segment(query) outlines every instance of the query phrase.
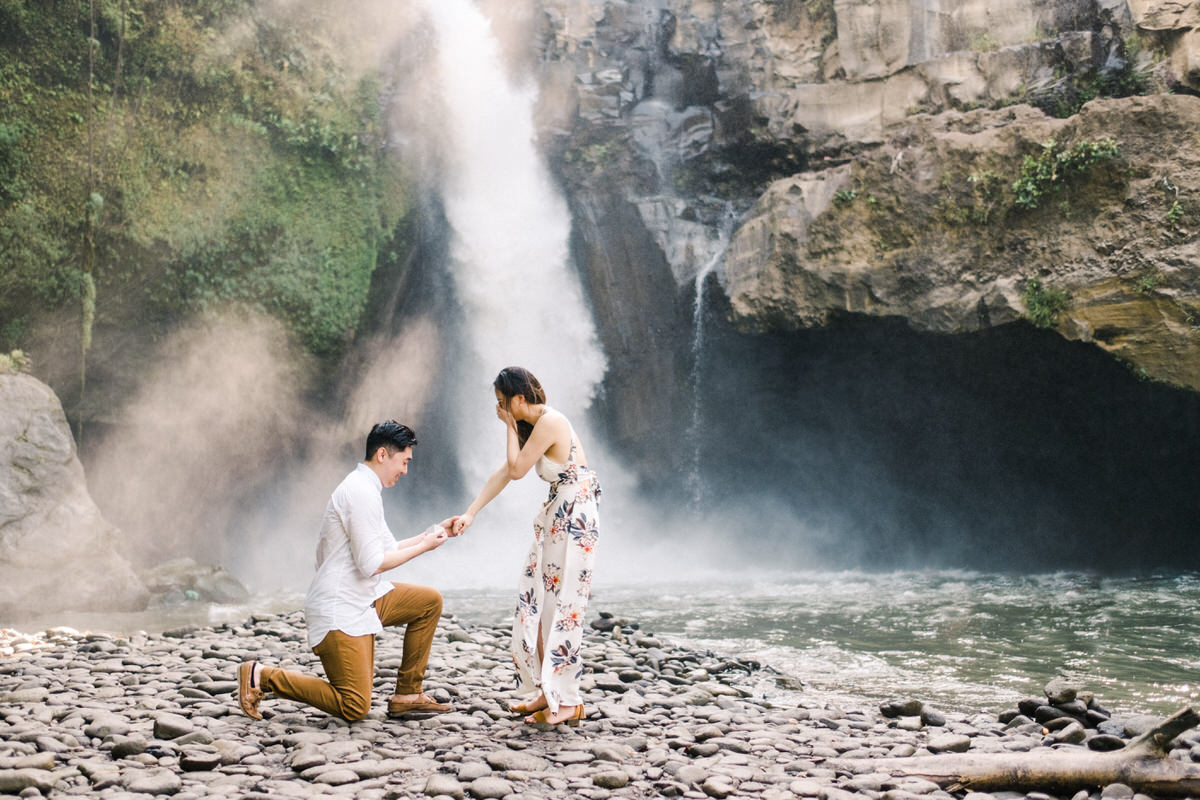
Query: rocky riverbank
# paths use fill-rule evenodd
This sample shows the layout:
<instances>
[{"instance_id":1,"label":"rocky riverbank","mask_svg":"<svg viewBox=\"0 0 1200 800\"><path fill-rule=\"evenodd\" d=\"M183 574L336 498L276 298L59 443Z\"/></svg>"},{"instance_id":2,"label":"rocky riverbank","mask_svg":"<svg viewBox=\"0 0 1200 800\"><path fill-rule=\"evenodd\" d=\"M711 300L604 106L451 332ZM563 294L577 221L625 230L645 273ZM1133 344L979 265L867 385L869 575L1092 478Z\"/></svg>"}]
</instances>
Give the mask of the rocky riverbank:
<instances>
[{"instance_id":1,"label":"rocky riverbank","mask_svg":"<svg viewBox=\"0 0 1200 800\"><path fill-rule=\"evenodd\" d=\"M401 635L389 630L378 639L374 708L364 721L350 724L289 701L267 698L262 723L243 716L234 703L236 665L248 657L318 672L320 663L305 646L303 617L300 613L254 617L243 623L120 637L55 628L34 636L4 631L0 642L0 795L125 798L162 794L182 798L348 796L365 800L422 796L461 798L663 797L852 800L854 795L891 800L952 797L928 781L875 774L870 759L948 751L1030 751L1042 746L1075 747L1097 735L1110 748L1150 723L1145 719L1092 716L1106 731L1064 736L1023 715L941 713L911 699L858 708L840 707L796 690L768 701L745 689L752 663L678 647L609 617L596 621L585 639L587 718L577 728L525 725L506 711L512 680L506 626L469 625L446 615L439 628L427 674L426 691L456 707L453 713L423 719L391 720L383 713L400 658ZM1086 727L1088 698L1058 685L1041 705L1073 703ZM1191 733L1179 738L1172 756L1200 760L1200 741ZM1129 788L1114 784L1103 791L1106 798L1133 797ZM1038 720L1051 714L1027 705ZM1025 796L999 792L1001 800ZM844 769L859 760L863 769Z\"/></svg>"}]
</instances>

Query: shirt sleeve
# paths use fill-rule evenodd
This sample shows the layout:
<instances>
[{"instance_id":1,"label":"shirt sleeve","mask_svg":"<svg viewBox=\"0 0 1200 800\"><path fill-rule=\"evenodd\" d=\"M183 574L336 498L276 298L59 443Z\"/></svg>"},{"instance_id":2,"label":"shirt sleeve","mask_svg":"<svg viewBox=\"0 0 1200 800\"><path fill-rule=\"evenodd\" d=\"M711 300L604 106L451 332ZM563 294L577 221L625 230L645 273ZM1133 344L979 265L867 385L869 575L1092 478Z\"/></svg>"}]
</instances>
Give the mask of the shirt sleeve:
<instances>
[{"instance_id":1,"label":"shirt sleeve","mask_svg":"<svg viewBox=\"0 0 1200 800\"><path fill-rule=\"evenodd\" d=\"M352 559L362 577L369 578L381 567L385 554L385 542L392 537L385 538L381 534L386 534L387 530L383 509L382 498L376 493L368 489L349 492L345 509L345 523Z\"/></svg>"}]
</instances>

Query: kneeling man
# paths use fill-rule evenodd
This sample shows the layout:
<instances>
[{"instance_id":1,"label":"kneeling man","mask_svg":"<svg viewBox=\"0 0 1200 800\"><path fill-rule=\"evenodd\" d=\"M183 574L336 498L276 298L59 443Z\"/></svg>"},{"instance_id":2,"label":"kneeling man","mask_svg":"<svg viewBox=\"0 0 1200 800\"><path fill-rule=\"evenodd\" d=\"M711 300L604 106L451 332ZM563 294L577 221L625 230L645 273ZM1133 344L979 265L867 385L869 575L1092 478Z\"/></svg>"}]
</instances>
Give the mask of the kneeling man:
<instances>
[{"instance_id":1,"label":"kneeling man","mask_svg":"<svg viewBox=\"0 0 1200 800\"><path fill-rule=\"evenodd\" d=\"M375 636L386 626L405 625L403 654L394 695L388 700L388 716L443 712L451 709L422 693L423 676L442 607L442 595L431 587L385 582L380 575L446 542L448 520L416 536L397 542L385 521L381 492L407 473L416 439L412 429L391 420L375 425L367 436L365 458L335 489L325 510L316 555L316 572L307 594L305 608L309 644L320 658L327 680L250 661L240 664L238 675L238 699L241 709L252 718L262 719L258 707L266 691L305 703L352 722L364 718L371 708Z\"/></svg>"}]
</instances>

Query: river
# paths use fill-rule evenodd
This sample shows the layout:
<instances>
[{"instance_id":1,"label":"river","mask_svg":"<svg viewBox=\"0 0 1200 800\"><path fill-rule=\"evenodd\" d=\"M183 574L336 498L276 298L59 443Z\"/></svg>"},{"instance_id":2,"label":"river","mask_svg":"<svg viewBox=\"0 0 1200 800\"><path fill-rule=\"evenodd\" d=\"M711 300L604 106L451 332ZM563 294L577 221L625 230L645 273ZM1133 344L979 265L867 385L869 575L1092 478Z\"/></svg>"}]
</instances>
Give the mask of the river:
<instances>
[{"instance_id":1,"label":"river","mask_svg":"<svg viewBox=\"0 0 1200 800\"><path fill-rule=\"evenodd\" d=\"M1000 712L1024 696L1038 694L1046 682L1060 673L1077 678L1112 712L1167 714L1200 698L1200 573L1113 578L1072 572L1022 576L951 571L879 573L851 572L767 574L696 578L676 583L598 583L591 607L640 625L640 630L723 655L758 661L765 667L746 680L754 694L785 700L797 691L828 701L859 704L900 697L921 699L943 710ZM239 620L251 613L290 610L302 606L302 597L294 593L259 598L244 607L198 605L133 615L66 614L35 622L122 633L138 629L153 631L187 623L208 624ZM445 611L468 621L492 623L508 620L513 601L506 589L446 589Z\"/></svg>"}]
</instances>

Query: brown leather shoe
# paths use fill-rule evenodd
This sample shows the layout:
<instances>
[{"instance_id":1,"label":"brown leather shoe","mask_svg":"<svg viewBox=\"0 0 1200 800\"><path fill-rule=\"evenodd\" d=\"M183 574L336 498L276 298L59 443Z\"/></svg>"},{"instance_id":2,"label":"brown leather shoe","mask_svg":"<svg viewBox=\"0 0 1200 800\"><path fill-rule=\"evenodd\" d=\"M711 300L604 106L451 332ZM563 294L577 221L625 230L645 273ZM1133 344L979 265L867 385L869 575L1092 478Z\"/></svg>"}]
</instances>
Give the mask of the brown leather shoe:
<instances>
[{"instance_id":1,"label":"brown leather shoe","mask_svg":"<svg viewBox=\"0 0 1200 800\"><path fill-rule=\"evenodd\" d=\"M257 683L256 661L247 661L241 663L238 670L238 702L241 709L247 716L259 720L263 719L258 707L264 695Z\"/></svg>"},{"instance_id":2,"label":"brown leather shoe","mask_svg":"<svg viewBox=\"0 0 1200 800\"><path fill-rule=\"evenodd\" d=\"M412 714L437 714L452 711L452 705L439 703L423 693L414 701L403 701L396 699L395 694L388 702L388 717L400 717Z\"/></svg>"}]
</instances>

